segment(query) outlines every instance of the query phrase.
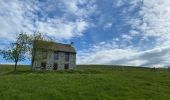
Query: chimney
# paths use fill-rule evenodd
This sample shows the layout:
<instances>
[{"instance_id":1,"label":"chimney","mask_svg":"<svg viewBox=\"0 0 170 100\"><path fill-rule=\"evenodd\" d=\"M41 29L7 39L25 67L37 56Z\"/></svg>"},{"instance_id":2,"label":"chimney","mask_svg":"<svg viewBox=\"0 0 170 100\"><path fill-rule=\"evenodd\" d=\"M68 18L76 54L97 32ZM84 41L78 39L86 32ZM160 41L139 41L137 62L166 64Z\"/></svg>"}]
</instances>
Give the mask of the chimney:
<instances>
[{"instance_id":1,"label":"chimney","mask_svg":"<svg viewBox=\"0 0 170 100\"><path fill-rule=\"evenodd\" d=\"M75 43L71 41L70 45L73 46L74 44Z\"/></svg>"}]
</instances>

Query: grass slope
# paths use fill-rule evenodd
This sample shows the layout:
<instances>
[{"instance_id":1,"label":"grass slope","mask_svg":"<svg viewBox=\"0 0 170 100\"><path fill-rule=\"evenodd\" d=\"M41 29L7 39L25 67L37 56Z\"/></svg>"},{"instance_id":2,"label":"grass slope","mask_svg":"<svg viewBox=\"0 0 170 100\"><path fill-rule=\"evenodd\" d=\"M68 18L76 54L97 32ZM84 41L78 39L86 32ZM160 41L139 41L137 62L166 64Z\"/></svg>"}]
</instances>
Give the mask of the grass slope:
<instances>
[{"instance_id":1,"label":"grass slope","mask_svg":"<svg viewBox=\"0 0 170 100\"><path fill-rule=\"evenodd\" d=\"M13 70L13 66L1 65L0 68L0 100L170 100L170 72L166 70L159 69L153 70L154 69L141 68L125 67L121 67L101 65L102 66L96 65L80 65L74 70L68 71L46 72L31 72L29 67L20 66L18 69L18 72L10 72Z\"/></svg>"}]
</instances>

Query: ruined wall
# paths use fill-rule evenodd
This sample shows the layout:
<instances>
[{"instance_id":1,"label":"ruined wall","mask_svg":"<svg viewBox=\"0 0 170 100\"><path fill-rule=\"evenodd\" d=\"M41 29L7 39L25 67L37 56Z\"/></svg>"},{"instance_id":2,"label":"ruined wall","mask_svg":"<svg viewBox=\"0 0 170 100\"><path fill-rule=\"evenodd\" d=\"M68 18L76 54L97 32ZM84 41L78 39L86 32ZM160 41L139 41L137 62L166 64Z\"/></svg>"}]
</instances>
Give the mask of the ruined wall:
<instances>
[{"instance_id":1,"label":"ruined wall","mask_svg":"<svg viewBox=\"0 0 170 100\"><path fill-rule=\"evenodd\" d=\"M44 56L45 54L42 54L42 51L36 51L35 58L35 60L33 64L33 70L41 70L42 69L41 66L42 61L43 62L47 62L47 57L45 59ZM47 55L48 57L48 53L47 51L46 54L47 52L46 57Z\"/></svg>"},{"instance_id":2,"label":"ruined wall","mask_svg":"<svg viewBox=\"0 0 170 100\"><path fill-rule=\"evenodd\" d=\"M47 70L53 70L53 65L54 61L53 57L54 59L54 53L51 51L49 51L47 57L46 61L47 61L46 71Z\"/></svg>"},{"instance_id":3,"label":"ruined wall","mask_svg":"<svg viewBox=\"0 0 170 100\"><path fill-rule=\"evenodd\" d=\"M59 59L58 60L54 60L55 63L58 63L58 70L64 70L64 65L67 64L69 65L69 69L73 69L75 67L76 59L75 55L77 54L75 54L69 53L69 61L65 61L65 52L59 52Z\"/></svg>"},{"instance_id":4,"label":"ruined wall","mask_svg":"<svg viewBox=\"0 0 170 100\"><path fill-rule=\"evenodd\" d=\"M57 63L58 65L58 69L56 70L64 70L64 65L67 64L69 65L69 69L73 69L76 65L76 54L74 53L69 53L69 61L65 61L65 52L58 52L58 57L59 55L58 60L55 60L54 57L54 53L53 51L49 51L48 50L46 59L38 59L34 62L33 67L34 70L41 70L41 64L42 62L46 62L46 69L44 70L53 70L54 66L54 63ZM37 52L36 55L37 56L41 58L40 54L42 53Z\"/></svg>"},{"instance_id":5,"label":"ruined wall","mask_svg":"<svg viewBox=\"0 0 170 100\"><path fill-rule=\"evenodd\" d=\"M69 69L74 69L72 68L76 67L76 54L74 53L70 53L69 58L70 59L69 62Z\"/></svg>"}]
</instances>

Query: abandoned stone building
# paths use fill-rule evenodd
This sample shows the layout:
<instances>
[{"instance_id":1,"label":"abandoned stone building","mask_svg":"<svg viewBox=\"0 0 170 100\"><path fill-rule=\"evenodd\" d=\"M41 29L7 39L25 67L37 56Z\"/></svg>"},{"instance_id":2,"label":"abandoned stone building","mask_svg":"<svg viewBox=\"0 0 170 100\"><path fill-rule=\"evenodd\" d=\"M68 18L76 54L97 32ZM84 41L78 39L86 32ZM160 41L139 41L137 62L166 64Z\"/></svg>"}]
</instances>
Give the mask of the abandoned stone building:
<instances>
[{"instance_id":1,"label":"abandoned stone building","mask_svg":"<svg viewBox=\"0 0 170 100\"><path fill-rule=\"evenodd\" d=\"M33 59L33 70L56 70L73 69L76 65L76 53L75 48L71 45L73 44L64 44L52 42L46 41L36 41L34 42L34 46L33 53L34 55L32 59Z\"/></svg>"}]
</instances>

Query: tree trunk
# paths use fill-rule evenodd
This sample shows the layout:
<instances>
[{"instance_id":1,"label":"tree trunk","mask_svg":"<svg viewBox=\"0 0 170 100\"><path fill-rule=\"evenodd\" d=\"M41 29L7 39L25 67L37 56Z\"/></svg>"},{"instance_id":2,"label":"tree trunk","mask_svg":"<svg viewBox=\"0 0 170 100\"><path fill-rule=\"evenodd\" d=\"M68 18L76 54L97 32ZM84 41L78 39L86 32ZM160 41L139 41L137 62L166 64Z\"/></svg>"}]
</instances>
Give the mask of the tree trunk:
<instances>
[{"instance_id":1,"label":"tree trunk","mask_svg":"<svg viewBox=\"0 0 170 100\"><path fill-rule=\"evenodd\" d=\"M16 71L17 63L18 62L15 62L14 71L15 72Z\"/></svg>"},{"instance_id":2,"label":"tree trunk","mask_svg":"<svg viewBox=\"0 0 170 100\"><path fill-rule=\"evenodd\" d=\"M37 49L33 48L32 61L31 68L33 71L33 67L35 59L36 50Z\"/></svg>"},{"instance_id":3,"label":"tree trunk","mask_svg":"<svg viewBox=\"0 0 170 100\"><path fill-rule=\"evenodd\" d=\"M35 53L35 40L33 40L33 42L32 47L33 45L32 52L32 57L31 66L31 70L33 70L33 66L35 58L34 59Z\"/></svg>"}]
</instances>

